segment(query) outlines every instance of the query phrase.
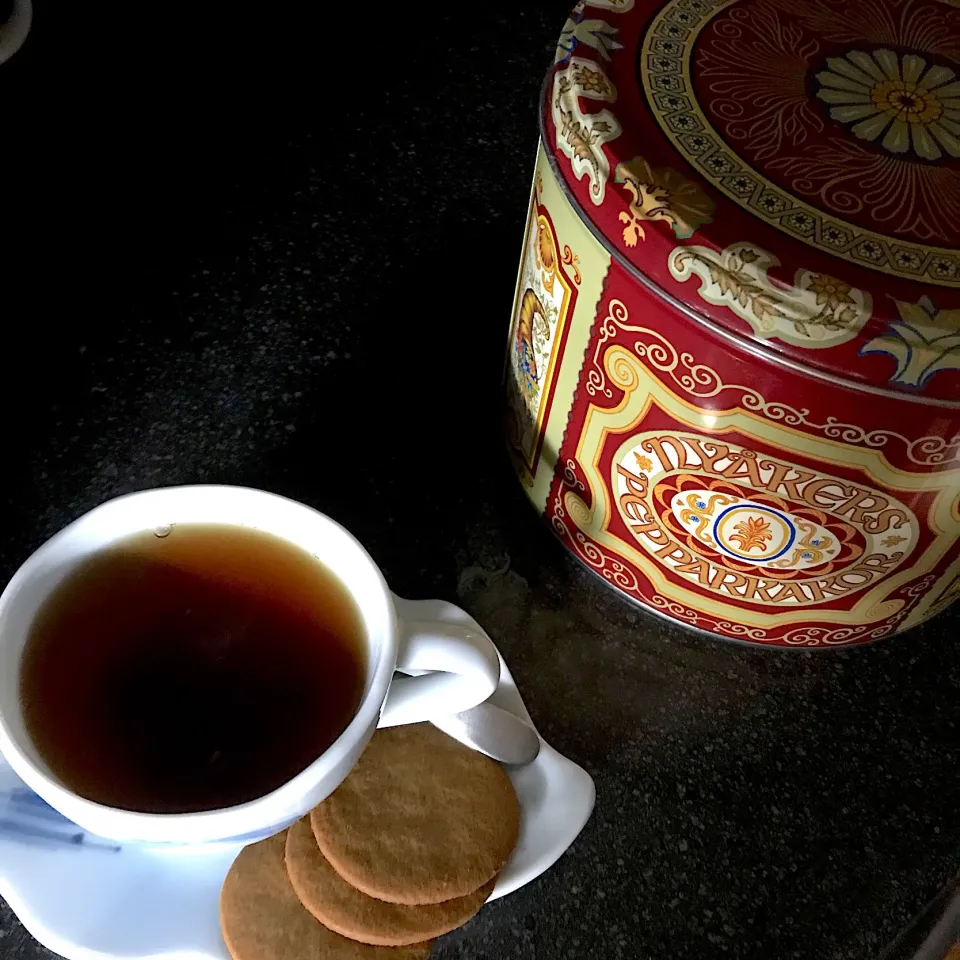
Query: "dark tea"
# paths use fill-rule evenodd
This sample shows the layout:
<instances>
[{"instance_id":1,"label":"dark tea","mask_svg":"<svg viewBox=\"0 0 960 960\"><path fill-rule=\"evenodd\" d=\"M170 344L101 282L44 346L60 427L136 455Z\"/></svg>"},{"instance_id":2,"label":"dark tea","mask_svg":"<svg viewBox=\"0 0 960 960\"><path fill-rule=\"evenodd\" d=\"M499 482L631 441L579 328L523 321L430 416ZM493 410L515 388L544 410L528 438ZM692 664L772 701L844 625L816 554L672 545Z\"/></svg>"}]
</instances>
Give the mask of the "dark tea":
<instances>
[{"instance_id":1,"label":"dark tea","mask_svg":"<svg viewBox=\"0 0 960 960\"><path fill-rule=\"evenodd\" d=\"M20 691L27 731L49 768L69 789L90 800L128 810L156 813L191 812L233 806L269 793L307 767L341 734L357 710L365 686L366 648L361 617L344 585L309 553L268 534L243 527L187 524L128 537L86 560L49 596L31 626L21 662Z\"/></svg>"}]
</instances>

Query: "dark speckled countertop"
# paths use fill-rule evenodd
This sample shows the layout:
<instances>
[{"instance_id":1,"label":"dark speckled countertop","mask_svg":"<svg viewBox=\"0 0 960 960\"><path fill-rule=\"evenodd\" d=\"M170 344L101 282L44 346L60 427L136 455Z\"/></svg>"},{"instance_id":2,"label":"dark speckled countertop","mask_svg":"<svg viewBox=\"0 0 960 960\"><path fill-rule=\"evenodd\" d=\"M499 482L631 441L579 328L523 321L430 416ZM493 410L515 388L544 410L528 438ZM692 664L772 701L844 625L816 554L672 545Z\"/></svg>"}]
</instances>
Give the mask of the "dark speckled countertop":
<instances>
[{"instance_id":1,"label":"dark speckled countertop","mask_svg":"<svg viewBox=\"0 0 960 960\"><path fill-rule=\"evenodd\" d=\"M946 615L913 634L867 649L817 655L747 649L694 637L630 608L566 556L528 507L502 452L497 417L500 366L536 143L535 99L569 0L528 1L507 9L480 7L468 28L459 9L393 5L387 18L364 5L269 4L246 16L233 7L42 3L28 47L0 69L4 148L2 313L5 337L1 573L5 579L46 536L108 496L164 483L227 482L266 488L320 507L359 535L399 594L454 599L484 623L505 654L545 737L591 772L599 790L596 812L575 846L541 879L493 906L436 950L438 960L777 958L880 960L894 955L896 938L960 870L959 648L956 615ZM0 901L0 958L23 960L46 957Z\"/></svg>"}]
</instances>

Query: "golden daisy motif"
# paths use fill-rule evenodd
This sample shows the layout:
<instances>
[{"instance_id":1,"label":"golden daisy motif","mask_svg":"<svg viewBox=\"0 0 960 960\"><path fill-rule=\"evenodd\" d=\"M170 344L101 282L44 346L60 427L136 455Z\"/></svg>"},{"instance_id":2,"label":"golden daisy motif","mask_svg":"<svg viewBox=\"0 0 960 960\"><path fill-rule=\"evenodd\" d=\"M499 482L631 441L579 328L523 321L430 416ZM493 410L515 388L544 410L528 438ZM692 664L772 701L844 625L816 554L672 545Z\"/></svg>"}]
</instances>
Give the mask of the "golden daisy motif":
<instances>
[{"instance_id":1,"label":"golden daisy motif","mask_svg":"<svg viewBox=\"0 0 960 960\"><path fill-rule=\"evenodd\" d=\"M600 70L592 70L585 66L578 65L574 72L574 81L584 92L593 92L606 99L615 99L615 90L612 84Z\"/></svg>"},{"instance_id":2,"label":"golden daisy motif","mask_svg":"<svg viewBox=\"0 0 960 960\"><path fill-rule=\"evenodd\" d=\"M826 306L835 311L842 305L846 304L853 305L855 301L851 294L851 286L826 274L813 274L809 282L809 288L815 295L815 301L818 306Z\"/></svg>"},{"instance_id":3,"label":"golden daisy motif","mask_svg":"<svg viewBox=\"0 0 960 960\"><path fill-rule=\"evenodd\" d=\"M945 154L960 158L960 86L954 70L938 65L929 65L923 57L910 53L899 55L888 49L879 49L870 53L854 50L841 57L827 58L827 69L816 74L820 86L816 97L830 105L830 116L841 123L852 124L851 132L860 139L880 142L885 149L897 155L912 152L923 159L936 160Z\"/></svg>"}]
</instances>

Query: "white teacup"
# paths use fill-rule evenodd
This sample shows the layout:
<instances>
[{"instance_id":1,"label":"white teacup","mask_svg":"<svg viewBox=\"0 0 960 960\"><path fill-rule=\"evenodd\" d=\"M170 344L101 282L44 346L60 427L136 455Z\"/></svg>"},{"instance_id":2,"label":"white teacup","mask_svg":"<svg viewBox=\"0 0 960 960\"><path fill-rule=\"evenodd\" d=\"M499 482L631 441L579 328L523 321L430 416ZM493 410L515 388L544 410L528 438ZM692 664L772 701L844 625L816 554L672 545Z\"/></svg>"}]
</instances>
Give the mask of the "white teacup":
<instances>
[{"instance_id":1,"label":"white teacup","mask_svg":"<svg viewBox=\"0 0 960 960\"><path fill-rule=\"evenodd\" d=\"M23 564L0 597L0 752L21 779L55 809L91 833L123 842L197 843L219 841L252 841L280 831L330 794L350 771L375 729L466 710L489 698L499 681L499 658L490 640L482 633L445 624L399 621L391 594L377 566L363 548L341 525L311 508L285 498L254 489L220 486L186 486L156 489L120 497L92 510L47 541ZM308 551L341 580L360 610L367 647L367 674L361 701L351 722L337 740L301 773L264 797L225 809L182 814L146 814L109 807L77 796L53 775L27 733L20 706L19 689L20 658L33 620L42 604L62 580L88 556L129 535L179 523L225 524L256 528ZM415 675L394 679L395 670Z\"/></svg>"}]
</instances>

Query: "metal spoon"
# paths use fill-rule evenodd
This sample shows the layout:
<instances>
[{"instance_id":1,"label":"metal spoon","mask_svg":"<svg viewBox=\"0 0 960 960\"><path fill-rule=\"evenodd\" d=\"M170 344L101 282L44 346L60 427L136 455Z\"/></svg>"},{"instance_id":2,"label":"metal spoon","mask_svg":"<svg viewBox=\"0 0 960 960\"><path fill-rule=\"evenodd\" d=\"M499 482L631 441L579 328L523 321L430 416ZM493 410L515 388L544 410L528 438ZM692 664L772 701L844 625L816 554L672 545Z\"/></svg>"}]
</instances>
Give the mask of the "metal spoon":
<instances>
[{"instance_id":1,"label":"metal spoon","mask_svg":"<svg viewBox=\"0 0 960 960\"><path fill-rule=\"evenodd\" d=\"M486 702L460 713L434 718L430 721L438 728L460 742L500 762L519 765L530 763L538 756L540 749L540 738L532 726L508 711Z\"/></svg>"}]
</instances>

